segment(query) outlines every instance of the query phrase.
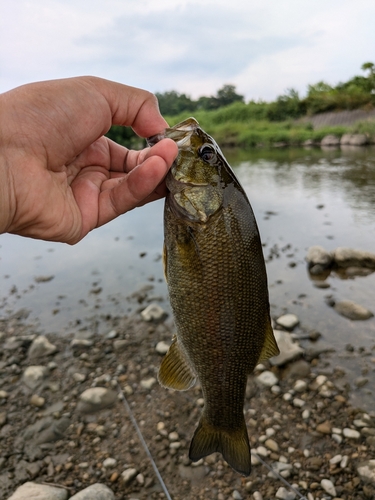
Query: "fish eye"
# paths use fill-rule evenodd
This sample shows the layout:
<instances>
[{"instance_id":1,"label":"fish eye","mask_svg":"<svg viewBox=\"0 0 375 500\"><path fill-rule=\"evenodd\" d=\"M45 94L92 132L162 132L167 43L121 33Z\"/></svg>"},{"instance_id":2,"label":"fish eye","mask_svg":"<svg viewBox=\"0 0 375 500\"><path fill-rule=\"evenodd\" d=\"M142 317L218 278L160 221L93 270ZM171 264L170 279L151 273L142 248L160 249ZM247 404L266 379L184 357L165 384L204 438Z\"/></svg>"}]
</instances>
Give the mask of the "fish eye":
<instances>
[{"instance_id":1,"label":"fish eye","mask_svg":"<svg viewBox=\"0 0 375 500\"><path fill-rule=\"evenodd\" d=\"M199 151L199 154L203 161L210 163L213 163L216 159L216 153L213 147L209 145L206 144L201 147Z\"/></svg>"}]
</instances>

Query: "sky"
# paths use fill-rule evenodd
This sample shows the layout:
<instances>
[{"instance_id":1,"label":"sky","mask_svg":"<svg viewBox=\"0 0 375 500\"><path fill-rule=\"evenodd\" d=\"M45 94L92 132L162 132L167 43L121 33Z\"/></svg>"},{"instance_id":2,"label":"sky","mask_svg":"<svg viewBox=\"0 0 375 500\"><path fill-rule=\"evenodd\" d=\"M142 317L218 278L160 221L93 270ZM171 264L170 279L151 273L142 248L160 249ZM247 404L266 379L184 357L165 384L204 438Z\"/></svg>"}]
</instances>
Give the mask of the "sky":
<instances>
[{"instance_id":1,"label":"sky","mask_svg":"<svg viewBox=\"0 0 375 500\"><path fill-rule=\"evenodd\" d=\"M292 87L304 96L309 85L322 80L333 85L362 73L361 66L364 62L375 62L375 0L282 0L134 0L18 0L11 2L2 2L0 9L0 93L28 82L91 74L155 92L175 90L195 99L203 95L213 95L225 84L234 84L238 92L248 100L273 100Z\"/></svg>"}]
</instances>

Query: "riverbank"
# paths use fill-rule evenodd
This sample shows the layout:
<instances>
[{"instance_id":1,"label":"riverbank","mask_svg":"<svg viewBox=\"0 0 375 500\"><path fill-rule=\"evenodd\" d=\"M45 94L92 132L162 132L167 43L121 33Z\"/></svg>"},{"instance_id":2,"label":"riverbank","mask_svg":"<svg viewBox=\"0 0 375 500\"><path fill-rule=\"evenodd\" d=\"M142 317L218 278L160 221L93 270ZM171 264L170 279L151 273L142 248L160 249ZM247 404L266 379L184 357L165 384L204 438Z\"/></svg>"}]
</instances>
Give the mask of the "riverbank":
<instances>
[{"instance_id":1,"label":"riverbank","mask_svg":"<svg viewBox=\"0 0 375 500\"><path fill-rule=\"evenodd\" d=\"M116 499L149 499L166 498L131 422L126 408L119 394L124 394L170 494L174 500L183 499L299 498L260 461L263 460L308 499L337 498L348 500L375 498L375 477L372 460L375 452L375 412L365 412L350 405L350 389L340 369L330 363L330 354L315 348L314 336L288 361L281 365L265 363L249 378L244 408L253 452L253 470L249 478L242 479L216 453L193 465L188 458L188 447L200 414L202 402L200 387L181 393L164 390L156 380L158 366L174 332L171 318L145 322L141 314L143 307L132 315L112 318L107 334L99 336L86 329L62 336L55 335L37 336L35 327L27 323L21 311L1 320L0 327L0 497L7 498L26 482L55 486L49 492L51 498L96 498L87 487L97 483L107 486L97 498ZM27 498L31 485L26 485L13 498Z\"/></svg>"}]
</instances>

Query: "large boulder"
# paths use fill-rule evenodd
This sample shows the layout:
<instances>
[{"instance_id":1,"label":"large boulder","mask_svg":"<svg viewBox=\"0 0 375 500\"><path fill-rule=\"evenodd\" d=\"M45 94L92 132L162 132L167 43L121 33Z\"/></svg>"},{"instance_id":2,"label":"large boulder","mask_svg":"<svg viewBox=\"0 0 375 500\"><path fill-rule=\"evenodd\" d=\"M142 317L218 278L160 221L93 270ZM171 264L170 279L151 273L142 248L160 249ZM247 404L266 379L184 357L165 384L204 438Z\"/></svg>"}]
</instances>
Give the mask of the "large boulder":
<instances>
[{"instance_id":1,"label":"large boulder","mask_svg":"<svg viewBox=\"0 0 375 500\"><path fill-rule=\"evenodd\" d=\"M320 144L324 147L336 147L340 145L340 138L334 135L330 134L323 138Z\"/></svg>"},{"instance_id":2,"label":"large boulder","mask_svg":"<svg viewBox=\"0 0 375 500\"><path fill-rule=\"evenodd\" d=\"M326 269L330 267L332 263L333 259L332 253L327 251L321 246L316 245L309 248L306 258L306 260L310 269L318 264L322 269Z\"/></svg>"}]
</instances>

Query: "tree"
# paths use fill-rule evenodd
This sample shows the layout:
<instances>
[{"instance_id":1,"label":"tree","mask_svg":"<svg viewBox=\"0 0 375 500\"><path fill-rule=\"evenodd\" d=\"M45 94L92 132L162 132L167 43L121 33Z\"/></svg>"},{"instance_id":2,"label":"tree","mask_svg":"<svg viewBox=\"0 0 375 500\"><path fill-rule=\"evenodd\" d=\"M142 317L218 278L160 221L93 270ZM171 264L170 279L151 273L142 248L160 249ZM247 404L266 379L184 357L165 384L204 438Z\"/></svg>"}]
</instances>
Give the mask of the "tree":
<instances>
[{"instance_id":1,"label":"tree","mask_svg":"<svg viewBox=\"0 0 375 500\"><path fill-rule=\"evenodd\" d=\"M196 102L191 99L190 97L185 94L180 94L173 90L162 93L156 93L159 103L159 107L162 114L171 116L176 115L182 112L190 112L196 110Z\"/></svg>"},{"instance_id":2,"label":"tree","mask_svg":"<svg viewBox=\"0 0 375 500\"><path fill-rule=\"evenodd\" d=\"M216 100L217 98L218 103L218 107L226 106L231 104L234 102L244 102L244 96L240 95L236 93L236 87L233 85L229 84L225 84L222 88L217 91Z\"/></svg>"}]
</instances>

